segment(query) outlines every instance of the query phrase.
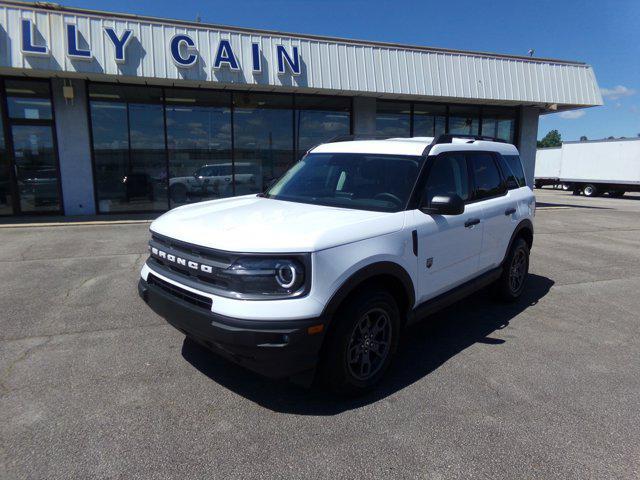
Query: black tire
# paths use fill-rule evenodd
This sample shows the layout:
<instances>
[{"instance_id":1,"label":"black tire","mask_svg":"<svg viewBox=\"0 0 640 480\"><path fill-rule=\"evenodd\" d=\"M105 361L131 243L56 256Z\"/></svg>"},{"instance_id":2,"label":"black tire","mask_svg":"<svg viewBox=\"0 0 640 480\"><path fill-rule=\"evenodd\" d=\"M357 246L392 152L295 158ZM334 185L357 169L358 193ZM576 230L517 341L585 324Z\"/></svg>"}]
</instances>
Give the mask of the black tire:
<instances>
[{"instance_id":1,"label":"black tire","mask_svg":"<svg viewBox=\"0 0 640 480\"><path fill-rule=\"evenodd\" d=\"M327 387L337 394L352 396L361 395L371 390L383 377L397 348L400 332L400 315L397 303L392 295L381 289L371 291L364 291L347 300L334 317L334 326L329 332L321 369L322 378ZM369 359L369 372L366 368L366 359ZM369 327L365 332L362 327L368 323ZM373 354L377 350L381 354ZM369 317L369 323L364 319Z\"/></svg>"},{"instance_id":2,"label":"black tire","mask_svg":"<svg viewBox=\"0 0 640 480\"><path fill-rule=\"evenodd\" d=\"M495 288L495 292L500 300L508 302L514 302L520 297L526 286L528 275L530 250L526 241L522 238L516 238L503 264L503 272L500 278L496 281Z\"/></svg>"},{"instance_id":3,"label":"black tire","mask_svg":"<svg viewBox=\"0 0 640 480\"><path fill-rule=\"evenodd\" d=\"M584 196L589 197L594 197L599 195L599 193L598 189L595 185L591 184L586 184L583 188L583 192Z\"/></svg>"},{"instance_id":4,"label":"black tire","mask_svg":"<svg viewBox=\"0 0 640 480\"><path fill-rule=\"evenodd\" d=\"M542 187L542 183L540 182L535 182L535 184L534 184L536 189L541 189Z\"/></svg>"},{"instance_id":5,"label":"black tire","mask_svg":"<svg viewBox=\"0 0 640 480\"><path fill-rule=\"evenodd\" d=\"M625 194L627 192L616 190L618 191L613 191L609 192L609 196L615 198L622 198Z\"/></svg>"}]
</instances>

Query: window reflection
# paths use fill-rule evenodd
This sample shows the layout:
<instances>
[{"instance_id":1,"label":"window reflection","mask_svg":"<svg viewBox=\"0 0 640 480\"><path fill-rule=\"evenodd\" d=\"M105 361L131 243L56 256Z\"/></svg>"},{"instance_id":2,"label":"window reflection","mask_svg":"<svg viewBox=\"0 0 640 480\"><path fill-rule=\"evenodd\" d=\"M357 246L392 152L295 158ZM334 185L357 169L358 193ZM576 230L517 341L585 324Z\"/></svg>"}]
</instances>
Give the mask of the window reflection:
<instances>
[{"instance_id":1,"label":"window reflection","mask_svg":"<svg viewBox=\"0 0 640 480\"><path fill-rule=\"evenodd\" d=\"M231 119L230 98L229 94L212 94L208 95L188 90L167 90L166 96L167 134L169 161L169 194L172 207L191 202L227 197L233 195L233 167L231 151ZM236 182L255 182L255 175L247 177L245 172L236 172Z\"/></svg>"},{"instance_id":2,"label":"window reflection","mask_svg":"<svg viewBox=\"0 0 640 480\"><path fill-rule=\"evenodd\" d=\"M414 127L413 136L416 137L422 136L435 137L445 133L446 123L446 106L442 105L430 105L416 104L414 108Z\"/></svg>"},{"instance_id":3,"label":"window reflection","mask_svg":"<svg viewBox=\"0 0 640 480\"><path fill-rule=\"evenodd\" d=\"M249 179L254 174L255 182L236 182L236 195L240 195L260 192L267 186L284 173L293 161L293 112L292 97L283 95L249 94L236 94L234 98L234 110L235 160L239 171L243 170Z\"/></svg>"},{"instance_id":4,"label":"window reflection","mask_svg":"<svg viewBox=\"0 0 640 480\"><path fill-rule=\"evenodd\" d=\"M482 131L482 135L502 139L510 143L514 143L516 110L507 108L494 108L486 107L483 108Z\"/></svg>"},{"instance_id":5,"label":"window reflection","mask_svg":"<svg viewBox=\"0 0 640 480\"><path fill-rule=\"evenodd\" d=\"M20 212L53 211L60 210L58 187L58 178L52 131L52 127L48 125L14 125L11 130L13 139L16 175L20 199Z\"/></svg>"},{"instance_id":6,"label":"window reflection","mask_svg":"<svg viewBox=\"0 0 640 480\"><path fill-rule=\"evenodd\" d=\"M455 134L472 135L479 135L479 108L473 107L451 106L449 112L449 133Z\"/></svg>"},{"instance_id":7,"label":"window reflection","mask_svg":"<svg viewBox=\"0 0 640 480\"><path fill-rule=\"evenodd\" d=\"M167 208L167 180L163 109L162 105L152 104L129 104L130 152L130 168L123 181L125 185L125 202L137 210L162 210Z\"/></svg>"},{"instance_id":8,"label":"window reflection","mask_svg":"<svg viewBox=\"0 0 640 480\"><path fill-rule=\"evenodd\" d=\"M409 103L403 103L378 101L376 120L376 133L380 135L389 136L408 137L410 134L410 127L411 107Z\"/></svg>"},{"instance_id":9,"label":"window reflection","mask_svg":"<svg viewBox=\"0 0 640 480\"><path fill-rule=\"evenodd\" d=\"M10 177L10 163L6 148L2 117L0 114L0 215L8 215L13 213Z\"/></svg>"},{"instance_id":10,"label":"window reflection","mask_svg":"<svg viewBox=\"0 0 640 480\"><path fill-rule=\"evenodd\" d=\"M296 106L295 121L297 136L296 140L297 146L297 158L301 158L308 150L314 146L327 141L339 135L348 135L350 131L350 125L351 121L350 114L351 102L349 98L331 97L318 97L296 96L295 102Z\"/></svg>"},{"instance_id":11,"label":"window reflection","mask_svg":"<svg viewBox=\"0 0 640 480\"><path fill-rule=\"evenodd\" d=\"M351 101L350 97L296 96L283 94L237 93L190 89L138 87L90 83L89 90L94 154L96 190L99 212L161 210L192 202L260 192L270 183L284 173L297 157L314 145L350 131L351 115Z\"/></svg>"},{"instance_id":12,"label":"window reflection","mask_svg":"<svg viewBox=\"0 0 640 480\"><path fill-rule=\"evenodd\" d=\"M45 82L16 80L5 80L5 89L7 97L8 113L9 117L13 119L46 120L52 119L52 112L49 87L49 84Z\"/></svg>"}]
</instances>

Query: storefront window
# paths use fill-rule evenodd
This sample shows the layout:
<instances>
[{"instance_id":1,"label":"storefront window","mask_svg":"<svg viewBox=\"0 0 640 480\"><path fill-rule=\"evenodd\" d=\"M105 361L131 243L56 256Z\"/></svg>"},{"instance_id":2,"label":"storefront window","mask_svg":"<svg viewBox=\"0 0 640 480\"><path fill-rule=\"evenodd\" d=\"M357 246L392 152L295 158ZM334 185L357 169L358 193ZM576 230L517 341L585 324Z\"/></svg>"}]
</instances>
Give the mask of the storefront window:
<instances>
[{"instance_id":1,"label":"storefront window","mask_svg":"<svg viewBox=\"0 0 640 480\"><path fill-rule=\"evenodd\" d=\"M451 105L449 111L449 129L448 133L468 135L479 135L480 115L479 107L470 107Z\"/></svg>"},{"instance_id":2,"label":"storefront window","mask_svg":"<svg viewBox=\"0 0 640 480\"><path fill-rule=\"evenodd\" d=\"M162 210L167 208L167 180L163 106L156 104L146 104L130 103L129 108L130 160L130 169L124 180L125 184L125 202L135 210Z\"/></svg>"},{"instance_id":3,"label":"storefront window","mask_svg":"<svg viewBox=\"0 0 640 480\"><path fill-rule=\"evenodd\" d=\"M267 186L284 173L294 160L293 141L293 97L286 95L254 94L241 94L234 94L234 128L235 166L238 173L242 172L247 181L242 181L238 178L236 182L236 195L240 195L260 192Z\"/></svg>"},{"instance_id":4,"label":"storefront window","mask_svg":"<svg viewBox=\"0 0 640 480\"><path fill-rule=\"evenodd\" d=\"M124 87L97 84L91 85L89 93L90 100L98 206L100 213L123 211L155 211L166 210L168 205L164 115L164 106L159 101L162 97L162 89L145 87Z\"/></svg>"},{"instance_id":5,"label":"storefront window","mask_svg":"<svg viewBox=\"0 0 640 480\"><path fill-rule=\"evenodd\" d=\"M18 186L20 202L20 209L22 213L49 211L59 211L60 207L58 187L58 178L56 156L54 145L52 128L48 125L24 125L13 125L11 131L13 139L16 176Z\"/></svg>"},{"instance_id":6,"label":"storefront window","mask_svg":"<svg viewBox=\"0 0 640 480\"><path fill-rule=\"evenodd\" d=\"M510 143L514 143L515 129L515 121L517 113L515 109L484 107L482 117L482 135L502 139Z\"/></svg>"},{"instance_id":7,"label":"storefront window","mask_svg":"<svg viewBox=\"0 0 640 480\"><path fill-rule=\"evenodd\" d=\"M52 111L49 87L49 83L40 81L5 80L5 89L7 97L8 114L11 119L52 120Z\"/></svg>"},{"instance_id":8,"label":"storefront window","mask_svg":"<svg viewBox=\"0 0 640 480\"><path fill-rule=\"evenodd\" d=\"M0 215L9 215L13 213L11 188L10 167L10 160L7 153L3 124L2 115L0 115Z\"/></svg>"},{"instance_id":9,"label":"storefront window","mask_svg":"<svg viewBox=\"0 0 640 480\"><path fill-rule=\"evenodd\" d=\"M431 137L435 137L445 133L446 125L446 106L442 105L437 105L415 104L414 108L413 125L413 136L416 137L424 136Z\"/></svg>"},{"instance_id":10,"label":"storefront window","mask_svg":"<svg viewBox=\"0 0 640 480\"><path fill-rule=\"evenodd\" d=\"M231 94L214 92L172 89L166 89L166 107L167 137L169 161L169 194L172 207L190 202L227 197L234 194L231 131ZM246 177L246 172L236 172L236 182L255 182L255 177Z\"/></svg>"},{"instance_id":11,"label":"storefront window","mask_svg":"<svg viewBox=\"0 0 640 480\"><path fill-rule=\"evenodd\" d=\"M407 137L410 136L410 126L411 108L410 103L391 102L383 101L377 101L376 128L376 133L380 135L389 136Z\"/></svg>"},{"instance_id":12,"label":"storefront window","mask_svg":"<svg viewBox=\"0 0 640 480\"><path fill-rule=\"evenodd\" d=\"M91 115L94 155L95 187L99 210L102 214L115 210L121 210L126 195L124 179L129 172L129 143L127 107L126 103L97 101L91 100Z\"/></svg>"},{"instance_id":13,"label":"storefront window","mask_svg":"<svg viewBox=\"0 0 640 480\"><path fill-rule=\"evenodd\" d=\"M296 108L295 117L297 158L301 158L310 148L339 135L348 135L350 131L351 116L350 118L351 98L308 96L295 96L295 103Z\"/></svg>"},{"instance_id":14,"label":"storefront window","mask_svg":"<svg viewBox=\"0 0 640 480\"><path fill-rule=\"evenodd\" d=\"M8 121L7 131L8 137L4 138L4 128L1 133L0 158L0 215L40 213L61 213L60 190L58 164L49 81L39 80L5 79L3 93L6 97L7 114L2 121ZM13 156L8 156L6 142L11 142Z\"/></svg>"}]
</instances>

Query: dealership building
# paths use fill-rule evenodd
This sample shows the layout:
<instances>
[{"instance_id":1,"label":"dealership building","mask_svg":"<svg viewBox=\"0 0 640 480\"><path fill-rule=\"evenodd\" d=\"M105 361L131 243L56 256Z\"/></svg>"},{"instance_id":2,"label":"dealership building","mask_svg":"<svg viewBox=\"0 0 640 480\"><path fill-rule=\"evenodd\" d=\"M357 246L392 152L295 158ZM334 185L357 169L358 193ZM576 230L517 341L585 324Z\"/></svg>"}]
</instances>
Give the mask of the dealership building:
<instances>
[{"instance_id":1,"label":"dealership building","mask_svg":"<svg viewBox=\"0 0 640 480\"><path fill-rule=\"evenodd\" d=\"M313 146L338 135L435 136L444 133L480 135L504 139L519 147L529 182L533 179L539 115L603 104L593 69L585 63L276 32L66 8L54 4L2 1L0 9L0 216L44 213L74 215L164 211L184 203L259 192Z\"/></svg>"}]
</instances>

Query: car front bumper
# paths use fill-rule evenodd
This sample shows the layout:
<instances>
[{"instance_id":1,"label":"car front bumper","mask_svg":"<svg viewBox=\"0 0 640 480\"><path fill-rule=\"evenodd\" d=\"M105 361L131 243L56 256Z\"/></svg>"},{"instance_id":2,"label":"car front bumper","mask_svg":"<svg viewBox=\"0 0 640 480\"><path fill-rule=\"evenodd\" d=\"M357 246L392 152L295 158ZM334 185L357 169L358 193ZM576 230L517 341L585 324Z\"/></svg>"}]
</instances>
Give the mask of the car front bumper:
<instances>
[{"instance_id":1,"label":"car front bumper","mask_svg":"<svg viewBox=\"0 0 640 480\"><path fill-rule=\"evenodd\" d=\"M281 378L297 376L306 377L314 372L318 360L324 334L324 327L320 333L308 334L308 327L324 324L321 318L297 320L275 321L237 319L220 315L187 302L140 278L138 285L138 293L151 309L164 318L174 327L218 354L259 374L273 378Z\"/></svg>"}]
</instances>

